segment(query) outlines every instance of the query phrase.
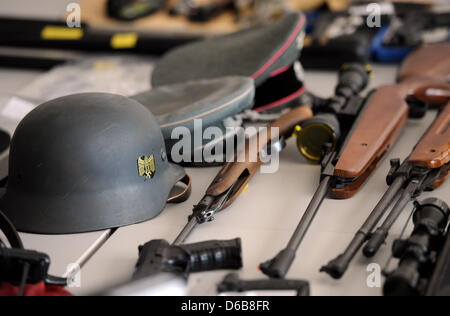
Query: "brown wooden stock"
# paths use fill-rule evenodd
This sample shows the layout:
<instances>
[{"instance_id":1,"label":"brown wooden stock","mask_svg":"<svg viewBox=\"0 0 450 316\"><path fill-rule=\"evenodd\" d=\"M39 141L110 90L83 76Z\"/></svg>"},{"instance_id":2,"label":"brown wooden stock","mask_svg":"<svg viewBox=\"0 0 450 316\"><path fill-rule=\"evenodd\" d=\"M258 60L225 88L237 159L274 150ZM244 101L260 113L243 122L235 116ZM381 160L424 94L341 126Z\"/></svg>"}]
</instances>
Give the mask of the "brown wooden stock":
<instances>
[{"instance_id":1,"label":"brown wooden stock","mask_svg":"<svg viewBox=\"0 0 450 316\"><path fill-rule=\"evenodd\" d=\"M380 161L394 143L405 125L409 114L409 107L405 100L412 95L432 106L442 106L449 102L450 85L448 81L450 73L450 43L444 43L424 47L411 54L403 63L398 76L398 84L390 86L383 86L376 91L369 101L370 103L340 158L335 169L335 176L346 179L356 180L343 188L333 188L330 195L334 198L344 199L353 196L365 182ZM428 163L435 166L444 160L432 161L435 156L422 154L422 163ZM447 141L444 145L448 147L449 137L446 133Z\"/></svg>"},{"instance_id":2,"label":"brown wooden stock","mask_svg":"<svg viewBox=\"0 0 450 316\"><path fill-rule=\"evenodd\" d=\"M247 141L245 152L242 154L246 156L244 160L242 156L238 159L235 158L233 162L227 162L218 174L206 192L206 195L217 196L223 193L239 180L231 196L224 207L229 206L239 195L258 170L262 163L258 155L255 157L250 157L250 147L251 141ZM264 146L272 139L271 134L271 127L279 128L279 136L287 137L291 135L295 127L295 126L312 117L313 115L312 110L307 107L299 107L284 115L268 127L265 137L259 133L257 137L259 153Z\"/></svg>"},{"instance_id":3,"label":"brown wooden stock","mask_svg":"<svg viewBox=\"0 0 450 316\"><path fill-rule=\"evenodd\" d=\"M410 86L410 93L432 106L441 106L448 102L449 99L448 94L450 90L450 85L448 81L450 73L450 43L442 43L423 47L412 53L403 63L399 72L398 78L398 82ZM439 96L428 94L429 89L441 90L445 93Z\"/></svg>"},{"instance_id":4,"label":"brown wooden stock","mask_svg":"<svg viewBox=\"0 0 450 316\"><path fill-rule=\"evenodd\" d=\"M335 176L348 179L354 179L362 176L371 165L383 154L391 147L407 121L409 113L409 107L404 99L406 93L401 86L384 86L380 88L370 97L369 102L363 115L346 146L335 169Z\"/></svg>"},{"instance_id":5,"label":"brown wooden stock","mask_svg":"<svg viewBox=\"0 0 450 316\"><path fill-rule=\"evenodd\" d=\"M348 199L354 196L364 184L376 168L378 164L382 160L384 156L387 151L381 154L367 169L359 178L353 182L341 188L331 188L330 192L330 196L334 199Z\"/></svg>"},{"instance_id":6,"label":"brown wooden stock","mask_svg":"<svg viewBox=\"0 0 450 316\"><path fill-rule=\"evenodd\" d=\"M412 78L408 80L401 83L407 93L407 96L413 96L433 107L440 107L446 104L450 99L450 84L445 82L433 80L427 78L421 77L416 78Z\"/></svg>"},{"instance_id":7,"label":"brown wooden stock","mask_svg":"<svg viewBox=\"0 0 450 316\"><path fill-rule=\"evenodd\" d=\"M409 86L409 94L414 96L432 106L441 106L448 102L449 98L450 88L449 78L450 72L450 43L439 43L421 48L414 52L403 62L398 75L398 82ZM442 90L442 95L434 95L429 93L429 89Z\"/></svg>"},{"instance_id":8,"label":"brown wooden stock","mask_svg":"<svg viewBox=\"0 0 450 316\"><path fill-rule=\"evenodd\" d=\"M415 78L423 77L437 81L447 82L447 78L450 73L450 43L446 42L446 43L435 44L422 47L414 52L406 58L401 67L398 76L398 82L403 82Z\"/></svg>"},{"instance_id":9,"label":"brown wooden stock","mask_svg":"<svg viewBox=\"0 0 450 316\"><path fill-rule=\"evenodd\" d=\"M416 147L409 159L410 162L430 168L439 168L449 163L450 161L450 101L439 115L439 116L427 133Z\"/></svg>"}]
</instances>

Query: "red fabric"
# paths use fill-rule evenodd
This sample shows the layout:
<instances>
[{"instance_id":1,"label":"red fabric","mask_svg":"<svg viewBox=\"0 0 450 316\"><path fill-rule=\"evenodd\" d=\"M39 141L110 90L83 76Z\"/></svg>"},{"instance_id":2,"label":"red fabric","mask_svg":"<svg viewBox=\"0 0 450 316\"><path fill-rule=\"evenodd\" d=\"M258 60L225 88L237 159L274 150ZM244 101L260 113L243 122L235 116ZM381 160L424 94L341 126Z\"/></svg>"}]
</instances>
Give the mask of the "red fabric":
<instances>
[{"instance_id":1,"label":"red fabric","mask_svg":"<svg viewBox=\"0 0 450 316\"><path fill-rule=\"evenodd\" d=\"M70 292L66 291L62 286L46 285L43 281L34 285L26 285L24 291L24 296L74 296ZM4 282L0 286L0 296L16 296L18 291L18 287Z\"/></svg>"}]
</instances>

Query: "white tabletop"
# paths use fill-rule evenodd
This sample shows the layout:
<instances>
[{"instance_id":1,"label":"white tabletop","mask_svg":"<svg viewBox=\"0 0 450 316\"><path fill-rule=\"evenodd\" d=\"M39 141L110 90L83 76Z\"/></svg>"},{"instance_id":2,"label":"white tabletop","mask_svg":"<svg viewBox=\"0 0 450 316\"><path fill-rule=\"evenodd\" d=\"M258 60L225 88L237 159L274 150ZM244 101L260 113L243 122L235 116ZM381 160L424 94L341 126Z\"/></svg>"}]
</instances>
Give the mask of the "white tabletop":
<instances>
[{"instance_id":1,"label":"white tabletop","mask_svg":"<svg viewBox=\"0 0 450 316\"><path fill-rule=\"evenodd\" d=\"M252 181L247 191L228 209L217 216L214 222L202 225L193 233L187 242L195 242L213 239L229 239L241 237L243 242L244 267L240 272L241 277L247 279L259 279L265 277L256 269L260 263L274 256L287 242L310 200L319 182L320 167L306 164L299 154L291 139L287 147L281 154L279 171L274 174L258 174ZM359 254L343 279L337 281L319 272L319 268L342 251L378 201L387 188L385 177L389 169L389 158L405 158L435 117L435 112L430 112L423 120L409 122L396 145L360 192L353 199L339 201L326 199L298 252L297 257L287 277L310 280L313 295L381 295L381 288L369 288L366 281L369 274L366 270L369 263L378 263L382 268L391 252L390 247L392 240L399 235L412 207L408 208L393 229L387 244L376 257L369 260ZM219 169L187 169L193 180L193 193L188 201L179 205L169 205L161 215L152 221L119 229L82 270L81 287L69 289L75 294L82 295L128 280L131 276L137 259L137 246L153 239L165 239L172 241L184 225L192 210L192 206L198 202ZM74 262L102 233L94 233L64 236L47 236L22 234L26 247L48 253L52 258L51 274L62 275L69 264ZM0 69L0 93L15 93L36 78L41 72L5 69ZM229 272L221 271L191 275L189 283L189 295L214 295L217 284ZM336 74L329 72L306 72L306 82L308 89L322 96L330 96L336 82ZM396 67L375 65L375 77L372 81L372 87L395 82ZM34 1L0 0L1 14L19 14ZM32 16L52 11L61 12L68 1L40 1L40 8L47 6L47 10L28 10L25 14ZM432 196L448 200L450 188L447 183L434 192L424 194L423 198ZM57 9L52 5L59 3Z\"/></svg>"}]
</instances>

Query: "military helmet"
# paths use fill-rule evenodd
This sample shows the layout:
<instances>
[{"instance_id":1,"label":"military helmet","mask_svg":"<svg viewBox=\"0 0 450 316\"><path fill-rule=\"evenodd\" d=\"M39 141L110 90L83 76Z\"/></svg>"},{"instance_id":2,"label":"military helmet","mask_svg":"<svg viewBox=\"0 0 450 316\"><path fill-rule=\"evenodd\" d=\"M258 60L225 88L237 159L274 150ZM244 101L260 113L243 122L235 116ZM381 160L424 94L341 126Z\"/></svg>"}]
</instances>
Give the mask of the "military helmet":
<instances>
[{"instance_id":1,"label":"military helmet","mask_svg":"<svg viewBox=\"0 0 450 316\"><path fill-rule=\"evenodd\" d=\"M148 220L158 215L163 210L176 183L183 180L189 188L184 169L168 162L162 133L157 121L150 111L136 101L118 95L97 93L87 93L68 96L44 103L33 110L20 122L11 141L9 165L9 176L5 194L0 201L0 207L11 220L19 231L46 234L63 234L95 231L133 224Z\"/></svg>"}]
</instances>

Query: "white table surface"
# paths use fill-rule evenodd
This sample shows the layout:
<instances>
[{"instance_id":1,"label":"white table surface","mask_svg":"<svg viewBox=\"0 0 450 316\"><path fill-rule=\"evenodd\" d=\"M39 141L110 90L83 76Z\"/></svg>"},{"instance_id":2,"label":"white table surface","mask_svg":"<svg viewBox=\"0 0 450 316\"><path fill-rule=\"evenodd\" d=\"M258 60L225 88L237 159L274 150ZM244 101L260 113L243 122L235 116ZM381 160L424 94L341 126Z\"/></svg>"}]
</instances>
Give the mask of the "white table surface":
<instances>
[{"instance_id":1,"label":"white table surface","mask_svg":"<svg viewBox=\"0 0 450 316\"><path fill-rule=\"evenodd\" d=\"M319 182L320 168L306 163L300 156L291 139L286 149L281 154L279 171L274 174L258 174L252 181L247 191L228 209L217 216L215 221L201 226L193 233L187 242L195 242L213 239L229 239L241 237L243 242L244 267L240 272L241 277L247 279L257 279L265 277L256 269L259 263L273 257L287 242L310 200ZM366 281L369 274L366 270L369 263L378 263L383 267L390 254L391 241L398 236L411 209L404 213L393 229L388 243L376 257L368 260L359 253L344 278L338 281L318 272L320 267L341 252L376 204L386 189L385 177L389 169L389 158L405 158L436 116L431 111L423 120L409 122L396 145L360 192L352 199L340 201L326 199L298 252L297 257L287 277L310 280L313 295L381 295L381 288L368 288ZM81 288L70 288L74 294L84 295L127 280L131 277L137 258L137 246L153 239L165 239L172 241L184 225L194 206L201 198L219 168L205 169L187 169L193 180L193 193L188 201L179 205L169 205L161 215L152 221L119 229L89 262L81 272ZM52 260L51 273L58 275L65 273L68 264L73 263L102 233L96 233L62 236L49 236L22 234L26 247L48 253ZM54 17L60 15L69 1L54 1L0 0L0 15L7 14ZM42 72L6 69L0 69L0 93L15 93L36 78ZM189 295L213 295L217 284L229 272L221 271L192 275L189 282ZM306 84L311 91L322 96L331 95L336 81L336 74L328 72L306 72ZM396 66L374 65L375 77L371 82L372 87L395 82ZM423 197L437 197L448 201L450 184L446 183L433 193L425 193Z\"/></svg>"}]
</instances>

